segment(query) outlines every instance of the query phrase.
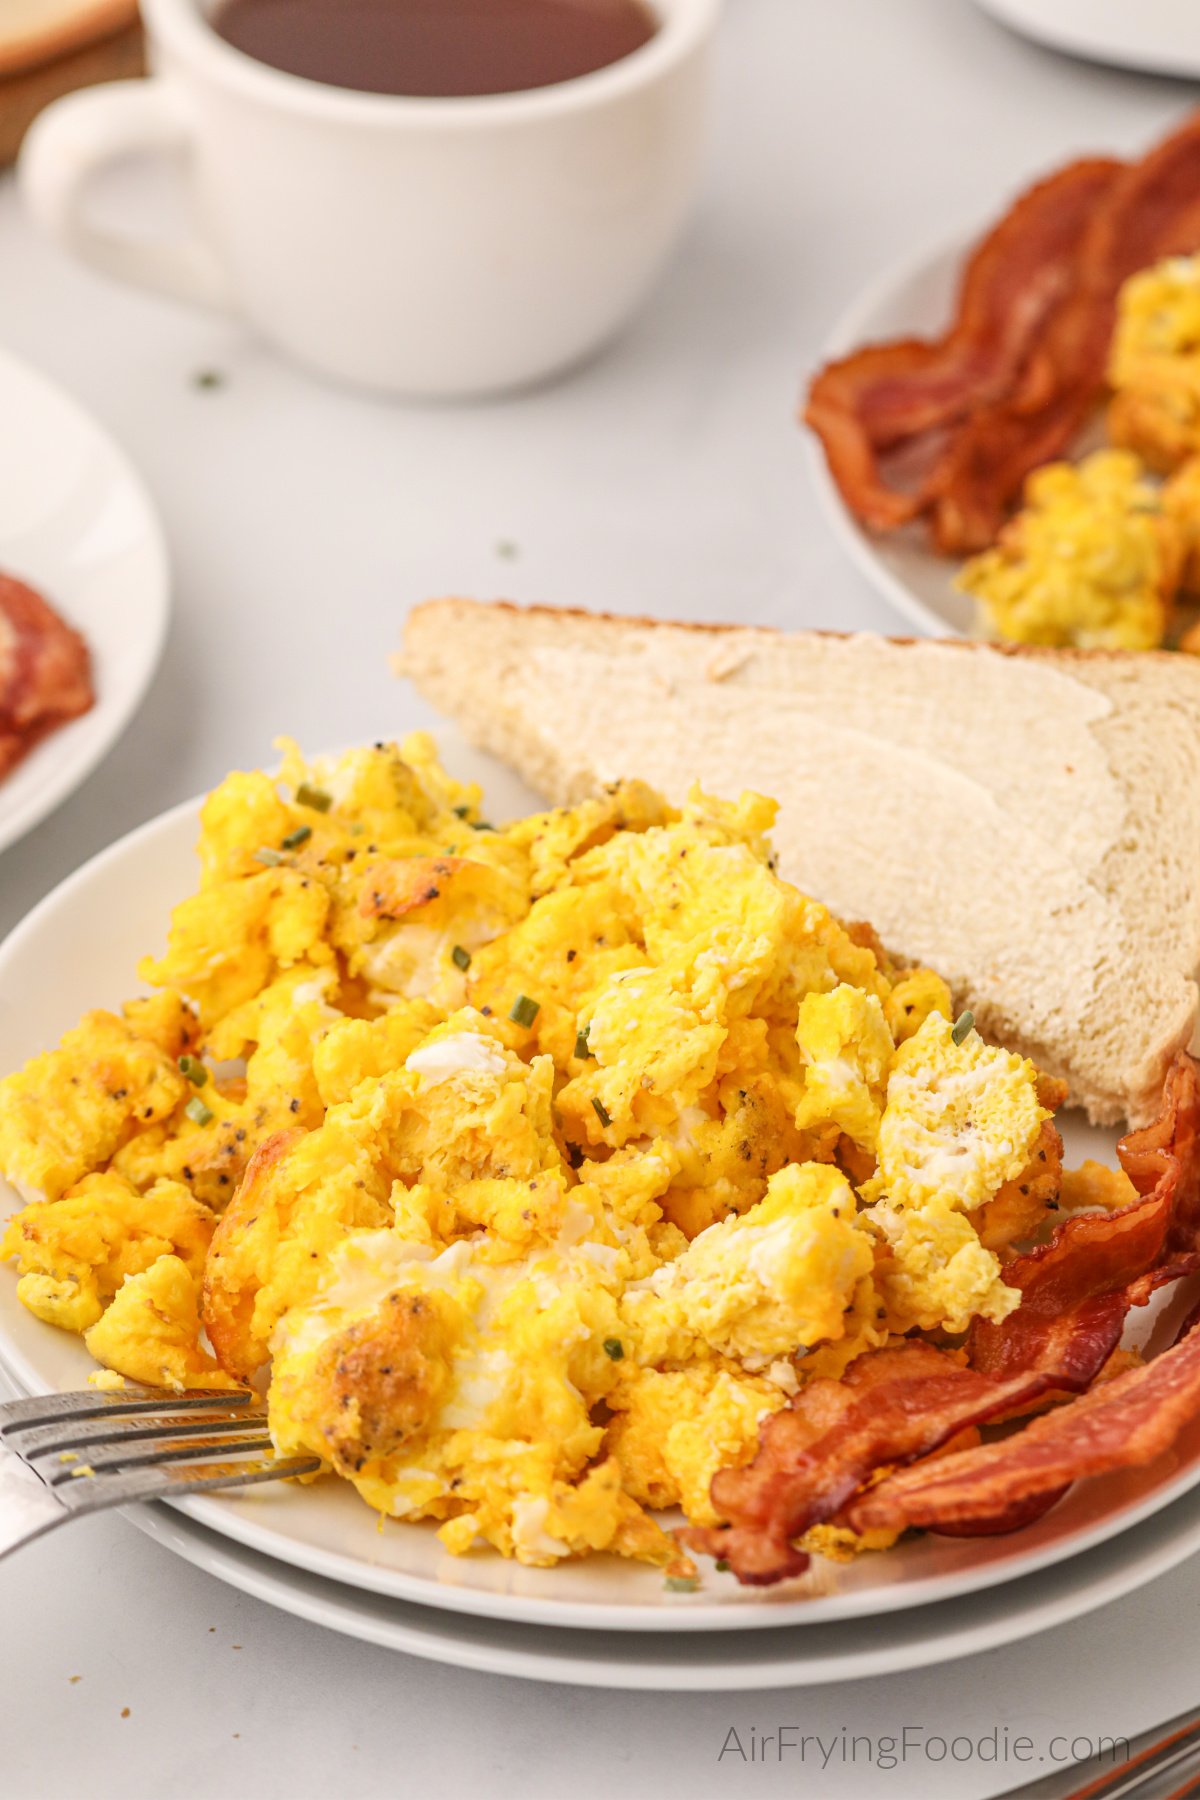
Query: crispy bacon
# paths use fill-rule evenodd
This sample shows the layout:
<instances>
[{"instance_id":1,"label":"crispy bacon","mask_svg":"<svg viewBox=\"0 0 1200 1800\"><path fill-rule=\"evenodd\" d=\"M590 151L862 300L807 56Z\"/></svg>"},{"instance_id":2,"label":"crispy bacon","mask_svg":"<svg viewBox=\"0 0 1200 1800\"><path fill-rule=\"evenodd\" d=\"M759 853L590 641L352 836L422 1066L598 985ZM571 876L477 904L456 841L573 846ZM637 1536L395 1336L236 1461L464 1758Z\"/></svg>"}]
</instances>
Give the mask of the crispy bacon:
<instances>
[{"instance_id":1,"label":"crispy bacon","mask_svg":"<svg viewBox=\"0 0 1200 1800\"><path fill-rule=\"evenodd\" d=\"M94 699L87 643L32 589L11 576L0 574L0 775L1 779L43 735L90 709Z\"/></svg>"},{"instance_id":2,"label":"crispy bacon","mask_svg":"<svg viewBox=\"0 0 1200 1800\"><path fill-rule=\"evenodd\" d=\"M748 1468L720 1470L711 1482L713 1507L731 1523L728 1528L687 1527L678 1535L689 1548L725 1559L742 1584L766 1585L803 1572L810 1558L791 1541L811 1527L836 1515L875 1468L928 1456L963 1430L1005 1412L1027 1406L1058 1383L1040 1371L1022 1373L1009 1380L996 1380L962 1365L951 1354L917 1339L858 1357L841 1381L818 1379L804 1388L790 1407L770 1417L762 1427L758 1452Z\"/></svg>"},{"instance_id":3,"label":"crispy bacon","mask_svg":"<svg viewBox=\"0 0 1200 1800\"><path fill-rule=\"evenodd\" d=\"M1045 1510L1076 1480L1125 1467L1146 1465L1170 1448L1183 1428L1200 1413L1200 1331L1193 1329L1170 1350L1034 1421L1012 1436L890 1476L852 1504L847 1519L854 1529L916 1527L960 1533L971 1528L1004 1531L1028 1522L1035 1510Z\"/></svg>"},{"instance_id":4,"label":"crispy bacon","mask_svg":"<svg viewBox=\"0 0 1200 1800\"><path fill-rule=\"evenodd\" d=\"M1160 1116L1148 1126L1123 1138L1117 1154L1139 1197L1116 1212L1079 1214L1061 1224L1047 1244L1014 1259L1004 1267L1004 1282L1023 1291L1022 1305L999 1325L977 1319L969 1336L969 1359L974 1369L1003 1380L1027 1370L1059 1370L1067 1387L1086 1387L1118 1344L1130 1306L1144 1304L1156 1287L1195 1268L1200 1240L1200 1080L1194 1059L1181 1053L1168 1071Z\"/></svg>"},{"instance_id":5,"label":"crispy bacon","mask_svg":"<svg viewBox=\"0 0 1200 1800\"><path fill-rule=\"evenodd\" d=\"M1129 166L1101 158L1074 163L1027 191L977 247L964 272L954 324L940 341L905 339L866 347L825 367L813 381L804 418L822 440L831 473L852 513L870 529L886 533L925 515L936 547L945 555L960 555L991 543L1029 472L1070 448L1101 394L1118 290L1130 274L1166 256L1200 248L1200 117L1199 113L1141 160Z\"/></svg>"},{"instance_id":6,"label":"crispy bacon","mask_svg":"<svg viewBox=\"0 0 1200 1800\"><path fill-rule=\"evenodd\" d=\"M832 473L850 509L873 529L888 531L918 515L946 480L936 452L946 444L943 428L1011 389L1048 316L1070 290L1082 241L1092 216L1123 165L1109 159L1088 159L1071 165L1025 191L974 252L964 271L953 327L939 340L906 339L865 348L820 370L811 387L804 417L823 442ZM880 454L903 442L941 432L925 468L910 454L908 480L917 469L921 478L906 490L890 480Z\"/></svg>"}]
</instances>

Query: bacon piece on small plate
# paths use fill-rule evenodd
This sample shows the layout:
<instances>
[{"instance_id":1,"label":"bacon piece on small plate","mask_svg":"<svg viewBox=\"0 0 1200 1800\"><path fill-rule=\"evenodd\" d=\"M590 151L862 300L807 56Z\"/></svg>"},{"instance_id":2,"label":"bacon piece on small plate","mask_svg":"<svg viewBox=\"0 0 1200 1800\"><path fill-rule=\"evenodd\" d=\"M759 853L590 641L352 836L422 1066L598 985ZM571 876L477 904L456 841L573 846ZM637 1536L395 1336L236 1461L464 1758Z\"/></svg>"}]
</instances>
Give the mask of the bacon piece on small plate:
<instances>
[{"instance_id":1,"label":"bacon piece on small plate","mask_svg":"<svg viewBox=\"0 0 1200 1800\"><path fill-rule=\"evenodd\" d=\"M830 470L849 509L867 526L885 532L916 518L959 465L956 433L945 429L966 419L979 407L1011 395L1032 354L1037 369L1044 371L1046 359L1036 349L1049 317L1072 292L1080 248L1093 217L1124 165L1099 157L1074 163L1028 189L977 247L964 269L954 324L940 340L907 339L865 347L823 368L811 384L804 417L823 442ZM882 454L903 445L904 486L892 478Z\"/></svg>"},{"instance_id":2,"label":"bacon piece on small plate","mask_svg":"<svg viewBox=\"0 0 1200 1800\"><path fill-rule=\"evenodd\" d=\"M853 1503L846 1519L853 1529L919 1527L961 1535L973 1530L993 1532L1015 1529L1049 1507L1076 1480L1121 1468L1149 1464L1172 1446L1182 1429L1200 1413L1200 1334L1193 1321L1182 1340L1149 1363L1118 1376L1065 1405L1039 1417L1011 1436L891 1475Z\"/></svg>"},{"instance_id":3,"label":"bacon piece on small plate","mask_svg":"<svg viewBox=\"0 0 1200 1800\"><path fill-rule=\"evenodd\" d=\"M83 637L70 627L37 592L16 578L0 573L0 778L7 774L37 741L58 726L90 710L94 700L89 652Z\"/></svg>"},{"instance_id":4,"label":"bacon piece on small plate","mask_svg":"<svg viewBox=\"0 0 1200 1800\"><path fill-rule=\"evenodd\" d=\"M710 1487L713 1505L730 1527L687 1527L678 1534L688 1548L724 1559L743 1585L766 1585L803 1572L810 1558L791 1541L811 1527L834 1517L876 1468L928 1456L966 1428L1028 1405L1059 1383L1041 1371L1025 1371L1008 1380L997 1380L964 1366L952 1354L918 1339L858 1357L841 1380L817 1379L807 1385L788 1408L771 1416L762 1427L758 1451L749 1467L719 1470Z\"/></svg>"}]
</instances>

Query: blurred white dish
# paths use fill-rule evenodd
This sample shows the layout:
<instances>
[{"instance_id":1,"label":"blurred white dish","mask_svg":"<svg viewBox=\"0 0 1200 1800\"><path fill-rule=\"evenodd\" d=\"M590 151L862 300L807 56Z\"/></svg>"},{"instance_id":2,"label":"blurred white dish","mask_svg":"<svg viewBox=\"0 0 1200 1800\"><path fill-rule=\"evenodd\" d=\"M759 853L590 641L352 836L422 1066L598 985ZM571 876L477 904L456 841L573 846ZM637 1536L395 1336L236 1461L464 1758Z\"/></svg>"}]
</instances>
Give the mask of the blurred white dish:
<instances>
[{"instance_id":1,"label":"blurred white dish","mask_svg":"<svg viewBox=\"0 0 1200 1800\"><path fill-rule=\"evenodd\" d=\"M1183 77L1200 76L1200 13L1191 0L1085 0L976 0L985 12L1013 30L1053 49L1120 67Z\"/></svg>"},{"instance_id":2,"label":"blurred white dish","mask_svg":"<svg viewBox=\"0 0 1200 1800\"><path fill-rule=\"evenodd\" d=\"M85 779L126 726L144 694L159 659L168 617L168 563L163 533L145 487L121 451L73 399L15 357L0 353L0 569L28 582L86 638L92 654L96 702L90 712L46 736L0 784L0 851L34 826Z\"/></svg>"},{"instance_id":3,"label":"blurred white dish","mask_svg":"<svg viewBox=\"0 0 1200 1800\"><path fill-rule=\"evenodd\" d=\"M666 1592L660 1572L607 1557L534 1570L489 1554L456 1559L445 1552L431 1528L395 1523L380 1531L376 1517L344 1482L185 1499L180 1510L220 1535L313 1574L399 1600L516 1623L611 1631L695 1633L797 1625L817 1627L946 1601L1048 1568L1136 1525L1200 1482L1199 1419L1183 1441L1155 1466L1080 1485L1042 1520L1013 1536L984 1539L914 1537L889 1553L839 1565L817 1558L806 1576L777 1590L740 1589L732 1577L706 1569L703 1589L693 1596ZM188 802L134 832L83 867L37 907L0 948L0 1072L7 1072L52 1043L90 1006L113 1006L136 989L133 973L139 955L160 945L170 907L193 888L197 802ZM24 1392L81 1388L94 1366L80 1339L42 1323L17 1302L12 1268L0 1268L0 1359ZM452 772L485 782L492 817L528 811L534 800L509 772L466 748L447 730L442 745ZM1111 1154L1112 1136L1079 1127L1069 1145L1070 1155ZM16 1193L0 1181L0 1219L21 1204ZM1144 1335L1150 1308L1138 1317Z\"/></svg>"}]
</instances>

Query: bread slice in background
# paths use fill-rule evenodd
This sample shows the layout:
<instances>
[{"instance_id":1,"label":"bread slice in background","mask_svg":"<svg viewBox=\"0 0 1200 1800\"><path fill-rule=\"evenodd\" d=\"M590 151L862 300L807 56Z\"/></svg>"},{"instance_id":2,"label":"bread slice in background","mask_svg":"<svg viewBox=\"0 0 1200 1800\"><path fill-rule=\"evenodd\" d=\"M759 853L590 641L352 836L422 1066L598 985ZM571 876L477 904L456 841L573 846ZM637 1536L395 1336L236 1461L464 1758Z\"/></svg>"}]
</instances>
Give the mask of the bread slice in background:
<instances>
[{"instance_id":1,"label":"bread slice in background","mask_svg":"<svg viewBox=\"0 0 1200 1800\"><path fill-rule=\"evenodd\" d=\"M55 60L134 25L138 16L137 0L0 0L0 78L24 71Z\"/></svg>"},{"instance_id":2,"label":"bread slice in background","mask_svg":"<svg viewBox=\"0 0 1200 1800\"><path fill-rule=\"evenodd\" d=\"M408 618L398 668L476 744L511 766L553 803L575 802L620 777L639 776L680 801L694 782L726 796L751 787L781 802L775 836L782 874L847 920L869 920L895 955L938 968L988 1036L1019 1048L1068 1086L1096 1124L1153 1116L1168 1058L1194 1035L1200 962L1200 660L1178 654L1003 649L982 644L688 625L449 599L419 605Z\"/></svg>"}]
</instances>

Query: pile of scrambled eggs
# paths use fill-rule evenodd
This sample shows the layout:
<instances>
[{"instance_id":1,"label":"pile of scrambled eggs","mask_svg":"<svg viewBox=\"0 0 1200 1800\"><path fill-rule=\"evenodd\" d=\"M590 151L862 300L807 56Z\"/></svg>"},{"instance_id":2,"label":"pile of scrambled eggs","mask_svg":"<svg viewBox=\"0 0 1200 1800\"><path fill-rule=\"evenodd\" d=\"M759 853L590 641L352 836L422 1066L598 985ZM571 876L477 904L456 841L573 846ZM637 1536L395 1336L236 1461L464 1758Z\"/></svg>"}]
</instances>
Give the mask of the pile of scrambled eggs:
<instances>
[{"instance_id":1,"label":"pile of scrambled eggs","mask_svg":"<svg viewBox=\"0 0 1200 1800\"><path fill-rule=\"evenodd\" d=\"M1176 634L1179 598L1200 599L1200 258L1172 258L1132 277L1121 287L1107 373L1112 395L1105 418L1113 449L1097 451L1076 465L1059 461L1036 470L1026 482L1023 508L1002 532L995 546L965 563L955 585L976 598L989 630L1001 639L1042 645L1139 649L1159 648ZM1180 635L1179 648L1200 651L1200 631L1193 624Z\"/></svg>"},{"instance_id":2,"label":"pile of scrambled eggs","mask_svg":"<svg viewBox=\"0 0 1200 1800\"><path fill-rule=\"evenodd\" d=\"M1002 1320L1020 1301L1002 1277L1005 1247L1037 1230L1058 1191L1058 1137L1047 1121L1062 1094L1024 1059L983 1042L934 973L894 968L867 927L847 927L775 874L767 838L774 804L749 792L731 804L695 792L681 812L638 783L494 830L479 814L479 792L448 777L424 735L308 765L289 744L280 775L233 773L203 806L199 890L174 910L165 954L140 968L151 995L85 1018L58 1046L0 1084L0 1168L37 1197L10 1220L0 1251L16 1263L20 1299L48 1324L79 1333L107 1375L174 1388L265 1384L273 1439L283 1453L310 1452L390 1518L433 1520L451 1552L487 1545L532 1565L601 1550L667 1564L676 1549L653 1512L679 1506L694 1523L712 1523L711 1476L753 1456L760 1424L812 1374L838 1375L855 1355L910 1330L962 1332L974 1317Z\"/></svg>"}]
</instances>

